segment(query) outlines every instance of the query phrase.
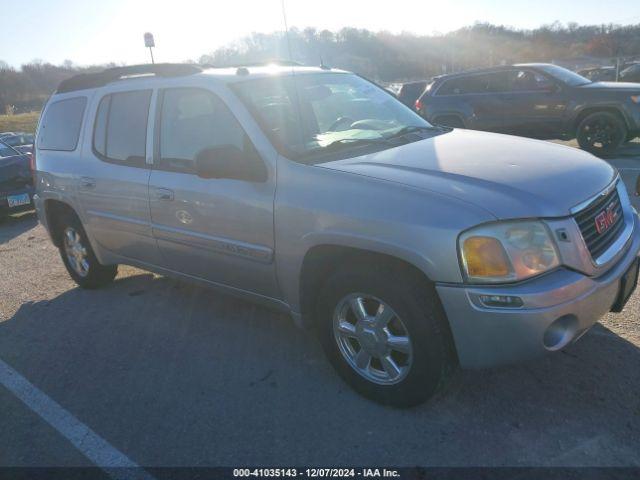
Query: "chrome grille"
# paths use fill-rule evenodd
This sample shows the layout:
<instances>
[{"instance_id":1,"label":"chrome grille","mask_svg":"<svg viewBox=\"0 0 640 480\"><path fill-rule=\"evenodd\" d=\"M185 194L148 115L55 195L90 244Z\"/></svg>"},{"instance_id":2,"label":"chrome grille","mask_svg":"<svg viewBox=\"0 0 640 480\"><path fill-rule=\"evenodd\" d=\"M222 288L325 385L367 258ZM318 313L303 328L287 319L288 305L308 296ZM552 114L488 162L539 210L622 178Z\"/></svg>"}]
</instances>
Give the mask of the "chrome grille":
<instances>
[{"instance_id":1,"label":"chrome grille","mask_svg":"<svg viewBox=\"0 0 640 480\"><path fill-rule=\"evenodd\" d=\"M596 199L586 207L573 216L578 225L586 245L593 259L596 260L612 245L622 232L624 228L624 216L617 188L615 188L606 195ZM615 215L615 220L603 231L599 234L596 224L597 217L610 208Z\"/></svg>"}]
</instances>

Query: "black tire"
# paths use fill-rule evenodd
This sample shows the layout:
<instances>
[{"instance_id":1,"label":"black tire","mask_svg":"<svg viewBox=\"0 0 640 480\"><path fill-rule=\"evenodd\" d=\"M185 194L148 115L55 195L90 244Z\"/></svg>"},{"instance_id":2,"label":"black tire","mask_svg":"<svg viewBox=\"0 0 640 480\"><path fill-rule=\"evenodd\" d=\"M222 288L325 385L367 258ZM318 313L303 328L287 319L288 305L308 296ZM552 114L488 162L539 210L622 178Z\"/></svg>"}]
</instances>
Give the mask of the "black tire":
<instances>
[{"instance_id":1,"label":"black tire","mask_svg":"<svg viewBox=\"0 0 640 480\"><path fill-rule=\"evenodd\" d=\"M460 117L453 115L446 115L444 116L436 117L433 122L435 124L439 126L443 126L453 128L465 128L465 124Z\"/></svg>"},{"instance_id":2,"label":"black tire","mask_svg":"<svg viewBox=\"0 0 640 480\"><path fill-rule=\"evenodd\" d=\"M89 241L85 231L79 219L75 214L69 212L61 215L56 221L56 238L62 260L69 274L72 278L81 288L90 289L96 289L111 283L117 274L117 265L102 265L97 259ZM86 274L82 275L72 264L72 261L67 253L67 248L68 244L65 237L69 231L77 232L80 244L84 248L86 261L88 266Z\"/></svg>"},{"instance_id":3,"label":"black tire","mask_svg":"<svg viewBox=\"0 0 640 480\"><path fill-rule=\"evenodd\" d=\"M609 112L595 112L585 117L579 124L576 133L576 137L579 145L582 149L597 155L609 155L613 153L624 143L627 138L627 129L623 120L616 114Z\"/></svg>"},{"instance_id":4,"label":"black tire","mask_svg":"<svg viewBox=\"0 0 640 480\"><path fill-rule=\"evenodd\" d=\"M315 324L320 342L328 359L341 377L360 394L381 404L397 407L411 407L424 402L430 398L443 386L457 365L457 359L445 314L433 286L412 272L394 265L382 265L369 262L342 267L327 278L319 293L315 315ZM342 352L334 332L334 314L342 299L354 292L370 295L388 304L405 326L410 338L412 361L405 375L398 383L382 385L366 378L353 367Z\"/></svg>"}]
</instances>

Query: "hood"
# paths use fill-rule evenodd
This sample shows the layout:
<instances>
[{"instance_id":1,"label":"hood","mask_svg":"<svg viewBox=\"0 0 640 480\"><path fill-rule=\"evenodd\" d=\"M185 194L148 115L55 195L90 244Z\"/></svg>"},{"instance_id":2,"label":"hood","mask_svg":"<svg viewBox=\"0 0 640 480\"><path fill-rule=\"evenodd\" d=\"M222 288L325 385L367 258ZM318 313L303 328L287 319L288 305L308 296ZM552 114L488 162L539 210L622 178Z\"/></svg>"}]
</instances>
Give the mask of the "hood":
<instances>
[{"instance_id":1,"label":"hood","mask_svg":"<svg viewBox=\"0 0 640 480\"><path fill-rule=\"evenodd\" d=\"M572 147L518 137L467 130L456 129L451 132L398 147L362 156L325 163L317 166L376 178L434 192L468 202L485 209L499 219L568 216L571 208L603 190L617 174L610 165L590 154Z\"/></svg>"},{"instance_id":2,"label":"hood","mask_svg":"<svg viewBox=\"0 0 640 480\"><path fill-rule=\"evenodd\" d=\"M583 85L576 88L585 89L608 90L622 91L626 91L640 93L640 83L624 82L595 82Z\"/></svg>"}]
</instances>

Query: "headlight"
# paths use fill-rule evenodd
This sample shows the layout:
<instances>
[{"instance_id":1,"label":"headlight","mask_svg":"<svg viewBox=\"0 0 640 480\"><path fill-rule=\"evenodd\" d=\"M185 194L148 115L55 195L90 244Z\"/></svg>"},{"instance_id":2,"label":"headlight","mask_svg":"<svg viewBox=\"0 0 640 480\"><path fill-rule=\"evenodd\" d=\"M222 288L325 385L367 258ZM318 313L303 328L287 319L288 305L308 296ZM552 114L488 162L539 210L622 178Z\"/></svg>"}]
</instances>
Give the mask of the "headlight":
<instances>
[{"instance_id":1,"label":"headlight","mask_svg":"<svg viewBox=\"0 0 640 480\"><path fill-rule=\"evenodd\" d=\"M640 95L634 95L630 97L632 98L631 99L634 103L639 104L640 102Z\"/></svg>"},{"instance_id":2,"label":"headlight","mask_svg":"<svg viewBox=\"0 0 640 480\"><path fill-rule=\"evenodd\" d=\"M543 223L535 221L515 221L487 225L478 227L463 233L459 240L459 251L465 276L470 282L489 283L496 283L522 280L548 271L558 266L560 262L557 250L547 228Z\"/></svg>"}]
</instances>

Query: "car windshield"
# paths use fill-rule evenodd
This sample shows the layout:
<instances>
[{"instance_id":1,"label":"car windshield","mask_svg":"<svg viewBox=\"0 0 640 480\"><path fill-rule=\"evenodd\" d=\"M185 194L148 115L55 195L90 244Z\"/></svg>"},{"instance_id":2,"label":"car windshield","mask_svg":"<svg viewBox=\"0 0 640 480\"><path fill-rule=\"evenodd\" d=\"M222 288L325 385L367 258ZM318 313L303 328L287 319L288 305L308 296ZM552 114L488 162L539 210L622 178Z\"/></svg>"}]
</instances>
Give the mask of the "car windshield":
<instances>
[{"instance_id":1,"label":"car windshield","mask_svg":"<svg viewBox=\"0 0 640 480\"><path fill-rule=\"evenodd\" d=\"M11 147L1 142L0 143L0 158L10 157L12 156L19 155L19 152L18 152Z\"/></svg>"},{"instance_id":2,"label":"car windshield","mask_svg":"<svg viewBox=\"0 0 640 480\"><path fill-rule=\"evenodd\" d=\"M33 142L33 135L27 134L17 134L12 136L8 136L2 139L3 142L12 147L30 144L34 143Z\"/></svg>"},{"instance_id":3,"label":"car windshield","mask_svg":"<svg viewBox=\"0 0 640 480\"><path fill-rule=\"evenodd\" d=\"M344 157L354 155L353 150L364 147L379 150L399 146L398 140L401 136L404 143L420 140L426 136L441 132L379 87L353 74L341 73L320 73L263 78L239 83L234 87L239 96L256 117L264 131L282 153L293 160L309 163L325 161L325 154L332 154Z\"/></svg>"},{"instance_id":4,"label":"car windshield","mask_svg":"<svg viewBox=\"0 0 640 480\"><path fill-rule=\"evenodd\" d=\"M587 84L592 83L592 81L579 74L559 66L555 65L545 65L539 68L558 80L570 86L578 86Z\"/></svg>"}]
</instances>

